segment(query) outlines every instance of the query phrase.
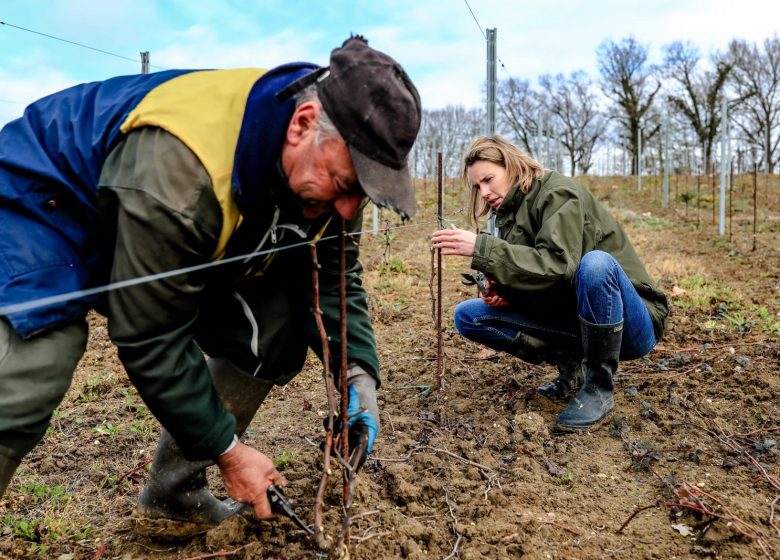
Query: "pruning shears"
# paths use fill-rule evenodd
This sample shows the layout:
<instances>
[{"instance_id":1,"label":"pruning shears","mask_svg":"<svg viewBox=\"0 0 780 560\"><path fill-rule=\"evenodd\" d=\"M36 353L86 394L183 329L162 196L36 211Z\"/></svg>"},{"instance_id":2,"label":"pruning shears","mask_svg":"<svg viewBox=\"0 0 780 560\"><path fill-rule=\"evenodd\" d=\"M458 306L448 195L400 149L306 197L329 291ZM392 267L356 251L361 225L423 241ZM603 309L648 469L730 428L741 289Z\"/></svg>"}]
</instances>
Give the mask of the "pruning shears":
<instances>
[{"instance_id":1,"label":"pruning shears","mask_svg":"<svg viewBox=\"0 0 780 560\"><path fill-rule=\"evenodd\" d=\"M267 492L268 498L270 503L272 512L286 516L289 518L309 535L314 535L315 531L307 525L304 522L295 512L292 506L292 502L286 497L279 486L275 485L269 485Z\"/></svg>"},{"instance_id":2,"label":"pruning shears","mask_svg":"<svg viewBox=\"0 0 780 560\"><path fill-rule=\"evenodd\" d=\"M487 279L483 273L480 272L475 274L469 273L460 273L463 278L462 283L465 285L476 285L481 295L487 295L488 291L488 286Z\"/></svg>"}]
</instances>

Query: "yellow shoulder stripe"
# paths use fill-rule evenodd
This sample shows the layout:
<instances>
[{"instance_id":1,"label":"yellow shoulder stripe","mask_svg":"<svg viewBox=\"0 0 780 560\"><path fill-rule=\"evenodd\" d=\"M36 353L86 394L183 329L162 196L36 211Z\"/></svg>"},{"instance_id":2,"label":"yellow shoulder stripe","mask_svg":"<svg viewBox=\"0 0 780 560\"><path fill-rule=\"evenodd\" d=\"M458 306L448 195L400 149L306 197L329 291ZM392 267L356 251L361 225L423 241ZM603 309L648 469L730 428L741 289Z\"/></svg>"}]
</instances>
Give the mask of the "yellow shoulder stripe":
<instances>
[{"instance_id":1,"label":"yellow shoulder stripe","mask_svg":"<svg viewBox=\"0 0 780 560\"><path fill-rule=\"evenodd\" d=\"M211 178L214 190L223 212L223 223L218 246L211 258L217 259L223 257L228 240L243 220L233 198L231 184L235 152L249 92L258 79L266 72L262 69L221 70L196 71L173 78L150 91L126 118L121 127L123 133L145 126L153 126L162 128L179 138L200 160Z\"/></svg>"}]
</instances>

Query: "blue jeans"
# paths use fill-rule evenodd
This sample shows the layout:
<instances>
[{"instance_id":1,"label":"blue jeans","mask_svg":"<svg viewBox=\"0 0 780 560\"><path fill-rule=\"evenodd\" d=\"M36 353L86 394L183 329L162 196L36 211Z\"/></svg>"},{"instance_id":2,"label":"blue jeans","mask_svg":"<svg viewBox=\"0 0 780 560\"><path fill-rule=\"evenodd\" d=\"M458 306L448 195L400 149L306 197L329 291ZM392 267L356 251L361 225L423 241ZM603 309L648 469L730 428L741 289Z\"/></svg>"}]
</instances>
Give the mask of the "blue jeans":
<instances>
[{"instance_id":1,"label":"blue jeans","mask_svg":"<svg viewBox=\"0 0 780 560\"><path fill-rule=\"evenodd\" d=\"M466 300L457 305L454 312L454 322L459 333L466 338L499 351L507 351L518 333L522 332L542 340L556 348L580 348L580 334L578 316L591 323L602 325L624 322L620 359L626 360L639 358L650 352L656 343L651 317L645 305L618 262L608 253L596 250L583 256L576 274L576 309L567 317L538 315L527 313L515 306L493 307L484 304L481 299Z\"/></svg>"}]
</instances>

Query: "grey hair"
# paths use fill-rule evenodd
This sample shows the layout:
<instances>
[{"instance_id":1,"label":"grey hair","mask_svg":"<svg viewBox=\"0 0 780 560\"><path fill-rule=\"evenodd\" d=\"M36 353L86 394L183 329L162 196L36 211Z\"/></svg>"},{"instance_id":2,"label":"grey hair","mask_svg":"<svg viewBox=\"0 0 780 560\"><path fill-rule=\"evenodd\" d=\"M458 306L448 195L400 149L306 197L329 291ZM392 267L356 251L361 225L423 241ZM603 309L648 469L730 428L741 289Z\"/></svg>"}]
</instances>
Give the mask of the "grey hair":
<instances>
[{"instance_id":1,"label":"grey hair","mask_svg":"<svg viewBox=\"0 0 780 560\"><path fill-rule=\"evenodd\" d=\"M317 131L315 139L315 145L319 147L323 141L331 139L341 138L341 135L333 123L323 107L318 95L316 84L312 84L304 89L295 97L296 101L296 108L302 104L308 102L316 102L320 107L320 115L317 124Z\"/></svg>"}]
</instances>

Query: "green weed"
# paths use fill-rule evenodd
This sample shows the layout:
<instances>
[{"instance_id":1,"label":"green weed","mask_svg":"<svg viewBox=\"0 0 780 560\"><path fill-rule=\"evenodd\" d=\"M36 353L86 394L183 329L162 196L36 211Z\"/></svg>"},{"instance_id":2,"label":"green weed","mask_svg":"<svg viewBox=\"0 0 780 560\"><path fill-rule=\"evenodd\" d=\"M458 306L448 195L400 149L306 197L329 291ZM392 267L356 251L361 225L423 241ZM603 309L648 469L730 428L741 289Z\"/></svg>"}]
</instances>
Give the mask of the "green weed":
<instances>
[{"instance_id":1,"label":"green weed","mask_svg":"<svg viewBox=\"0 0 780 560\"><path fill-rule=\"evenodd\" d=\"M712 319L710 319L698 324L704 330L708 330L715 331L724 330L724 325Z\"/></svg>"},{"instance_id":2,"label":"green weed","mask_svg":"<svg viewBox=\"0 0 780 560\"><path fill-rule=\"evenodd\" d=\"M100 435L106 435L112 437L118 434L122 429L121 425L114 426L111 422L104 422L92 428L92 431Z\"/></svg>"},{"instance_id":3,"label":"green weed","mask_svg":"<svg viewBox=\"0 0 780 560\"><path fill-rule=\"evenodd\" d=\"M726 313L722 316L740 332L747 332L751 328L752 321L743 314L736 311L732 313Z\"/></svg>"},{"instance_id":4,"label":"green weed","mask_svg":"<svg viewBox=\"0 0 780 560\"><path fill-rule=\"evenodd\" d=\"M381 262L379 270L379 275L382 276L389 274L412 274L414 273L403 260L396 257L392 257L386 262Z\"/></svg>"},{"instance_id":5,"label":"green weed","mask_svg":"<svg viewBox=\"0 0 780 560\"><path fill-rule=\"evenodd\" d=\"M156 436L156 424L151 418L143 418L139 419L135 419L131 421L130 428L131 433L138 437L141 441L145 442L152 441Z\"/></svg>"},{"instance_id":6,"label":"green weed","mask_svg":"<svg viewBox=\"0 0 780 560\"><path fill-rule=\"evenodd\" d=\"M65 490L60 486L51 487L33 479L21 485L19 492L24 495L28 496L32 504L37 504L47 502L51 505L55 506L64 504L68 502L70 498Z\"/></svg>"},{"instance_id":7,"label":"green weed","mask_svg":"<svg viewBox=\"0 0 780 560\"><path fill-rule=\"evenodd\" d=\"M2 519L2 529L0 529L0 534L5 535L13 535L32 542L38 542L40 533L39 528L43 522L39 519L29 521L11 514L5 514Z\"/></svg>"},{"instance_id":8,"label":"green weed","mask_svg":"<svg viewBox=\"0 0 780 560\"><path fill-rule=\"evenodd\" d=\"M286 449L279 455L273 458L273 462L274 466L279 470L283 470L289 467L293 462L299 459L299 455L287 449Z\"/></svg>"},{"instance_id":9,"label":"green weed","mask_svg":"<svg viewBox=\"0 0 780 560\"><path fill-rule=\"evenodd\" d=\"M569 471L564 476L560 477L556 477L552 479L553 483L557 485L570 486L574 484L576 477L573 472Z\"/></svg>"},{"instance_id":10,"label":"green weed","mask_svg":"<svg viewBox=\"0 0 780 560\"><path fill-rule=\"evenodd\" d=\"M780 334L780 320L778 320L778 316L774 315L764 306L752 306L751 309L756 315L758 319L757 323L758 323L760 329L767 334Z\"/></svg>"},{"instance_id":11,"label":"green weed","mask_svg":"<svg viewBox=\"0 0 780 560\"><path fill-rule=\"evenodd\" d=\"M710 307L713 301L719 301L728 302L735 299L734 291L721 280L697 276L680 278L679 283L680 288L684 289L686 293L675 299L675 305L682 309L706 309Z\"/></svg>"},{"instance_id":12,"label":"green weed","mask_svg":"<svg viewBox=\"0 0 780 560\"><path fill-rule=\"evenodd\" d=\"M48 548L46 541L82 541L88 539L92 536L92 526L88 523L79 523L72 525L61 519L47 517L43 519L37 518L29 520L13 514L5 514L0 521L0 536L14 536L33 543L30 551L41 557L46 557Z\"/></svg>"},{"instance_id":13,"label":"green weed","mask_svg":"<svg viewBox=\"0 0 780 560\"><path fill-rule=\"evenodd\" d=\"M80 393L77 399L77 402L90 402L110 392L113 387L110 378L97 377L99 378L89 378L83 385Z\"/></svg>"},{"instance_id":14,"label":"green weed","mask_svg":"<svg viewBox=\"0 0 780 560\"><path fill-rule=\"evenodd\" d=\"M646 229L653 231L660 231L669 229L673 227L673 223L663 217L651 215L647 216L642 216L641 226Z\"/></svg>"}]
</instances>

